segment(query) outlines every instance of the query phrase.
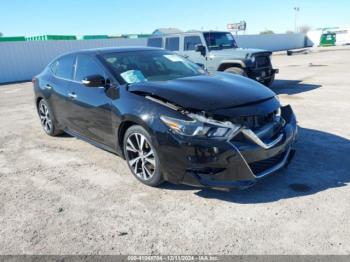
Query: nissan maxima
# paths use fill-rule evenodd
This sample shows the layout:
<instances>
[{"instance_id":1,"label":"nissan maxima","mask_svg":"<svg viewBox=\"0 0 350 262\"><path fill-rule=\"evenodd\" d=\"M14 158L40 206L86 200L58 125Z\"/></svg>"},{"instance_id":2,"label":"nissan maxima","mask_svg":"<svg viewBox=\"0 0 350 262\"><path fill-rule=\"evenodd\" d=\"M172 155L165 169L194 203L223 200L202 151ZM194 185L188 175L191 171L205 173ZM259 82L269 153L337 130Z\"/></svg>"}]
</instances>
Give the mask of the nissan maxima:
<instances>
[{"instance_id":1,"label":"nissan maxima","mask_svg":"<svg viewBox=\"0 0 350 262\"><path fill-rule=\"evenodd\" d=\"M281 106L274 92L253 80L240 76L221 72L210 74L201 66L171 52L155 48L104 48L80 51L63 55L55 59L40 74L33 78L36 108L44 130L48 135L55 136L65 132L101 148L117 154L126 160L132 174L141 182L150 186L157 186L166 181L204 187L219 188L245 188L251 186L260 179L274 173L287 166L294 154L293 146L297 135L296 118L290 106Z\"/></svg>"}]
</instances>

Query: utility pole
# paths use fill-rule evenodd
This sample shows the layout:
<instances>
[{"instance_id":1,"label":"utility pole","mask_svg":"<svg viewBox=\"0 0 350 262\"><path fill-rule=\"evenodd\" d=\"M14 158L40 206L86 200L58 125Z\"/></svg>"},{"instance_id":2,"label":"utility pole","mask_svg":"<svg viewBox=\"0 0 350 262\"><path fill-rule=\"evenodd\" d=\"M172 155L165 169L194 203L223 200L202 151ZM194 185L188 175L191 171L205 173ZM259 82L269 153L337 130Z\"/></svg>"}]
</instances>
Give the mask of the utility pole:
<instances>
[{"instance_id":1,"label":"utility pole","mask_svg":"<svg viewBox=\"0 0 350 262\"><path fill-rule=\"evenodd\" d=\"M297 15L300 10L300 7L294 7L295 14L294 25L295 29L294 31L296 34L298 29L297 26Z\"/></svg>"}]
</instances>

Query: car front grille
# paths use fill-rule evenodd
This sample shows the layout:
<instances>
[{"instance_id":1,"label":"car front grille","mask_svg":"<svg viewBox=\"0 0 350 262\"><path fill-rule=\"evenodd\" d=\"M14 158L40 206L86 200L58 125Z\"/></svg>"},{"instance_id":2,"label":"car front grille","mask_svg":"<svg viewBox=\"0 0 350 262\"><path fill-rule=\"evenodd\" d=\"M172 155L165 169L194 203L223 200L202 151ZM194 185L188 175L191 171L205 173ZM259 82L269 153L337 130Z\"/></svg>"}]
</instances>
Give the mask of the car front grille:
<instances>
[{"instance_id":1,"label":"car front grille","mask_svg":"<svg viewBox=\"0 0 350 262\"><path fill-rule=\"evenodd\" d=\"M258 68L269 67L271 63L270 64L270 60L269 56L256 56L255 58L255 62L256 68Z\"/></svg>"},{"instance_id":2,"label":"car front grille","mask_svg":"<svg viewBox=\"0 0 350 262\"><path fill-rule=\"evenodd\" d=\"M279 154L270 158L259 161L253 162L248 164L250 168L255 175L257 175L273 167L283 161L283 157L284 159L286 152Z\"/></svg>"},{"instance_id":3,"label":"car front grille","mask_svg":"<svg viewBox=\"0 0 350 262\"><path fill-rule=\"evenodd\" d=\"M253 116L241 117L235 118L233 122L234 122L245 127L253 130L258 129L264 126L269 123L273 122L275 118L276 114L276 112L271 112L273 113L265 114L267 115Z\"/></svg>"}]
</instances>

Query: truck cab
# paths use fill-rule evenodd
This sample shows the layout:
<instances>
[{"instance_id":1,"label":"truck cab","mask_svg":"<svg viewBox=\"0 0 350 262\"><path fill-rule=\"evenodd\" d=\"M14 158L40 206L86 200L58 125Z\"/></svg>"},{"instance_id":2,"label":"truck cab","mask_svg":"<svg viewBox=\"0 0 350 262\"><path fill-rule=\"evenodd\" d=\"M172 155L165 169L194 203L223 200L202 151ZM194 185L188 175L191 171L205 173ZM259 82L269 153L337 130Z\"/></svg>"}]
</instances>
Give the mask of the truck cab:
<instances>
[{"instance_id":1,"label":"truck cab","mask_svg":"<svg viewBox=\"0 0 350 262\"><path fill-rule=\"evenodd\" d=\"M148 38L147 45L151 47L157 47L166 49L175 52L192 61L198 64L202 64L211 74L217 71L223 71L242 75L250 78L262 83L267 86L271 85L275 78L275 74L278 73L278 69L273 69L271 62L271 52L264 50L239 48L233 36L230 32L218 31L194 31L192 32L186 32L166 34L157 34Z\"/></svg>"}]
</instances>

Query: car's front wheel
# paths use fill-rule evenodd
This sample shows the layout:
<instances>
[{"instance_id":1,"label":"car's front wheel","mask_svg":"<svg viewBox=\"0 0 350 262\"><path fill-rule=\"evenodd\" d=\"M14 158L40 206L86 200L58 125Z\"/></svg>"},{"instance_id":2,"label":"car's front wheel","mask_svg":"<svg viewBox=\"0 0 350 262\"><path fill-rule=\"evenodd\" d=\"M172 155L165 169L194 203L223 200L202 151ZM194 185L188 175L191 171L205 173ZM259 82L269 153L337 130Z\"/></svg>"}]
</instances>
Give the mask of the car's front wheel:
<instances>
[{"instance_id":1,"label":"car's front wheel","mask_svg":"<svg viewBox=\"0 0 350 262\"><path fill-rule=\"evenodd\" d=\"M48 135L52 136L56 136L63 133L63 131L57 128L55 119L49 106L49 105L45 99L41 99L39 102L38 107L38 113L40 118L41 124L44 130Z\"/></svg>"},{"instance_id":2,"label":"car's front wheel","mask_svg":"<svg viewBox=\"0 0 350 262\"><path fill-rule=\"evenodd\" d=\"M152 140L148 132L142 127L138 125L134 125L129 128L124 135L123 148L125 158L131 171L136 178L143 183L149 186L158 186L163 182L163 178L161 172L160 163L157 152L155 148L152 144Z\"/></svg>"}]
</instances>

